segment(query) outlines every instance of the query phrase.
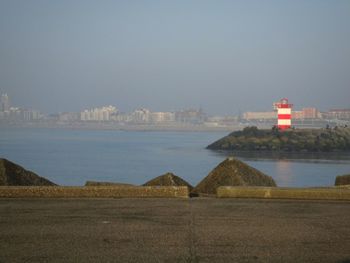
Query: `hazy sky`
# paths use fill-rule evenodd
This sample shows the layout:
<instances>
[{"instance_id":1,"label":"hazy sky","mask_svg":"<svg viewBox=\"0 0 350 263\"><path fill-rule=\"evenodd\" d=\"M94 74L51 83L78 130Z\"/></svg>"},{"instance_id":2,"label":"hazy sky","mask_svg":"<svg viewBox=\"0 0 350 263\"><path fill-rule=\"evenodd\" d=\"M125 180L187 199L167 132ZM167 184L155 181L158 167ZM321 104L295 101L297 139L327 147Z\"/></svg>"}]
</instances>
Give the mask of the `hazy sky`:
<instances>
[{"instance_id":1,"label":"hazy sky","mask_svg":"<svg viewBox=\"0 0 350 263\"><path fill-rule=\"evenodd\" d=\"M232 114L249 110L270 110L272 102L286 96L298 108L305 106L315 106L323 110L335 107L350 108L350 0L286 1L264 1L178 0L110 1L0 0L0 91L7 92L14 105L38 109L47 112L78 111L85 108L113 104L123 111L130 111L138 107L145 107L155 111L170 111L190 107L201 107L209 114Z\"/></svg>"}]
</instances>

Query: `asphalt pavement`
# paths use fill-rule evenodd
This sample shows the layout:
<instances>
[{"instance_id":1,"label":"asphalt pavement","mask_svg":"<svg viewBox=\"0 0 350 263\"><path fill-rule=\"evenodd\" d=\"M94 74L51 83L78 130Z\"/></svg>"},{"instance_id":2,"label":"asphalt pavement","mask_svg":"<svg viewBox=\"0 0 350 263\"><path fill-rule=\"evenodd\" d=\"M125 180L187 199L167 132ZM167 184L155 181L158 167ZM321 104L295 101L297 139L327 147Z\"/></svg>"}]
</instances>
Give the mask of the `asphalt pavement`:
<instances>
[{"instance_id":1,"label":"asphalt pavement","mask_svg":"<svg viewBox=\"0 0 350 263\"><path fill-rule=\"evenodd\" d=\"M197 198L187 199L46 199L0 199L0 262L332 262L343 263L350 262L350 201L319 201Z\"/></svg>"}]
</instances>

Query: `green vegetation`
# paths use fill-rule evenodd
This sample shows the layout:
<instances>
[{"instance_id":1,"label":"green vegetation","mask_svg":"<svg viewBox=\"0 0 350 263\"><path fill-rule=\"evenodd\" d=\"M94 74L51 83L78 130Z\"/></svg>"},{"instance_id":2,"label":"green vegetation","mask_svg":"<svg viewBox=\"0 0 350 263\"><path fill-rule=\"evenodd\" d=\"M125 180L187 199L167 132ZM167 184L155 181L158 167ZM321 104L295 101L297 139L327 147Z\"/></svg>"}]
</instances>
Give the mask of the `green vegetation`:
<instances>
[{"instance_id":1,"label":"green vegetation","mask_svg":"<svg viewBox=\"0 0 350 263\"><path fill-rule=\"evenodd\" d=\"M214 150L243 151L272 151L295 152L320 152L343 151L350 151L350 128L346 127L340 127L320 129L293 129L281 131L274 127L270 130L260 130L256 127L247 127L240 131L235 131L210 145L206 148Z\"/></svg>"}]
</instances>

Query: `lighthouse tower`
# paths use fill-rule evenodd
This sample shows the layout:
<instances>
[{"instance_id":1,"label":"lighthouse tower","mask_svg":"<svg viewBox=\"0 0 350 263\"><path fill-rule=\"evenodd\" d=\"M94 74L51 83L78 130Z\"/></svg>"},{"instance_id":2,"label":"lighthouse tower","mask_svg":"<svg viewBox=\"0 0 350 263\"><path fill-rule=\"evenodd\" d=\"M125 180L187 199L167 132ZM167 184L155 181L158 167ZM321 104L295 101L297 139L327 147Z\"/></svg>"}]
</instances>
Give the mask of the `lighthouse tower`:
<instances>
[{"instance_id":1,"label":"lighthouse tower","mask_svg":"<svg viewBox=\"0 0 350 263\"><path fill-rule=\"evenodd\" d=\"M278 116L278 129L285 130L283 129L287 129L291 127L291 109L293 106L293 104L289 104L288 99L286 98L282 98L279 103L275 103L275 107L277 108Z\"/></svg>"}]
</instances>

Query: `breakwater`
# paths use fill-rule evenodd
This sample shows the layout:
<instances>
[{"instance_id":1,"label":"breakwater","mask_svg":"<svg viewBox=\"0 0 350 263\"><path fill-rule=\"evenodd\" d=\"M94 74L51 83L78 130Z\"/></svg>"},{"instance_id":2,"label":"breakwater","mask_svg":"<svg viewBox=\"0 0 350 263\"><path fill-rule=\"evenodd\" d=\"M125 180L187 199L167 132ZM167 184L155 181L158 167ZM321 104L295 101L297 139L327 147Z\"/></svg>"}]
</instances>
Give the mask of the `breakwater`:
<instances>
[{"instance_id":1,"label":"breakwater","mask_svg":"<svg viewBox=\"0 0 350 263\"><path fill-rule=\"evenodd\" d=\"M263 187L238 187L222 186L217 188L217 198L252 198L275 199L294 199L317 200L350 200L350 188L343 188L338 187L328 188L297 188Z\"/></svg>"},{"instance_id":2,"label":"breakwater","mask_svg":"<svg viewBox=\"0 0 350 263\"><path fill-rule=\"evenodd\" d=\"M141 186L143 187L135 186L116 186L80 187L42 186L0 186L0 198L151 198L189 198L189 192L187 187L169 187L161 186L157 187Z\"/></svg>"}]
</instances>

